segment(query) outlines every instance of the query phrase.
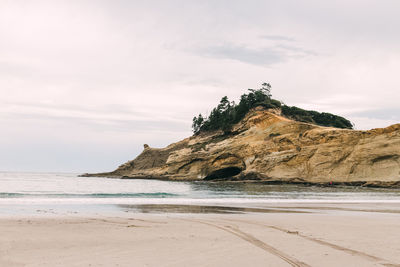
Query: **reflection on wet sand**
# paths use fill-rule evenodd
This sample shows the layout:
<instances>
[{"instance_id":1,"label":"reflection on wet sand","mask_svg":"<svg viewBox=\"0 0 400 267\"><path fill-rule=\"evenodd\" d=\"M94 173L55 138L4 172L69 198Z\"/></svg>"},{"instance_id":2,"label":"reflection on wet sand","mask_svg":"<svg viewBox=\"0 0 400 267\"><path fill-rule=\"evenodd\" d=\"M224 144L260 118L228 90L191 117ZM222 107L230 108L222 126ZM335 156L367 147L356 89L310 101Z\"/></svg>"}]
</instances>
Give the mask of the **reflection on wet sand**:
<instances>
[{"instance_id":1,"label":"reflection on wet sand","mask_svg":"<svg viewBox=\"0 0 400 267\"><path fill-rule=\"evenodd\" d=\"M166 204L142 204L138 205L117 205L121 208L127 212L154 213L199 213L228 214L251 213L249 212L258 213L310 213L305 211L300 211L293 209L266 208L260 208L238 207L219 206L199 205L188 205Z\"/></svg>"},{"instance_id":2,"label":"reflection on wet sand","mask_svg":"<svg viewBox=\"0 0 400 267\"><path fill-rule=\"evenodd\" d=\"M281 208L285 209L287 208L303 210L315 210L324 211L322 210L329 211L349 211L362 212L381 213L400 213L400 209L381 209L377 208L373 209L357 208L356 209L357 203L352 205L356 207L355 208L337 207L325 207L321 206L317 207L305 206L282 207L278 207Z\"/></svg>"}]
</instances>

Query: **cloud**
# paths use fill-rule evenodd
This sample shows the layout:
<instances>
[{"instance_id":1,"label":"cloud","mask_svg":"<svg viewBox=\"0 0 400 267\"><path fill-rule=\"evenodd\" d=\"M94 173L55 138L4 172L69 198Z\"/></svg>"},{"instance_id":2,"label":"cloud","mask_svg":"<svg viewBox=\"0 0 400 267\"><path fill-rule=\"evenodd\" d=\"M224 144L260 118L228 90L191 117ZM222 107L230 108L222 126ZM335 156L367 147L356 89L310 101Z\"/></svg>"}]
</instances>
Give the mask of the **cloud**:
<instances>
[{"instance_id":1,"label":"cloud","mask_svg":"<svg viewBox=\"0 0 400 267\"><path fill-rule=\"evenodd\" d=\"M276 41L280 41L293 42L295 41L295 39L290 37L278 35L261 35L260 38L268 40Z\"/></svg>"},{"instance_id":2,"label":"cloud","mask_svg":"<svg viewBox=\"0 0 400 267\"><path fill-rule=\"evenodd\" d=\"M60 123L93 129L100 131L117 132L121 131L132 132L144 132L155 131L159 133L173 132L179 129L189 128L190 122L169 116L167 112L164 114L153 113L150 111L137 111L133 110L129 107L121 105L116 106L112 105L94 108L69 105L65 105L61 106L52 104L8 103L8 105L3 105L0 109L0 114L3 114L2 119L12 120L21 122L29 120L39 122L47 121L60 124Z\"/></svg>"},{"instance_id":3,"label":"cloud","mask_svg":"<svg viewBox=\"0 0 400 267\"><path fill-rule=\"evenodd\" d=\"M355 125L355 129L360 130L368 130L376 128L384 128L394 124L399 123L399 121L397 120L383 119L377 119L365 117L350 116L348 117Z\"/></svg>"},{"instance_id":4,"label":"cloud","mask_svg":"<svg viewBox=\"0 0 400 267\"><path fill-rule=\"evenodd\" d=\"M226 45L213 46L202 48L197 50L196 52L201 55L207 57L219 59L228 59L238 61L245 63L263 66L267 66L283 62L286 60L286 55L277 49L271 48L254 49L243 46L234 45L230 44L224 44Z\"/></svg>"},{"instance_id":5,"label":"cloud","mask_svg":"<svg viewBox=\"0 0 400 267\"><path fill-rule=\"evenodd\" d=\"M291 58L317 55L318 54L310 50L304 49L298 47L281 44L270 47L253 48L242 45L228 44L222 44L224 45L202 47L202 48L193 49L193 53L206 57L216 59L228 59L259 66L269 66L280 63L284 63Z\"/></svg>"},{"instance_id":6,"label":"cloud","mask_svg":"<svg viewBox=\"0 0 400 267\"><path fill-rule=\"evenodd\" d=\"M397 121L398 122L400 123L400 108L386 108L384 109L375 109L367 110L359 112L355 112L350 114L351 116L367 118L379 120L389 120L393 122Z\"/></svg>"},{"instance_id":7,"label":"cloud","mask_svg":"<svg viewBox=\"0 0 400 267\"><path fill-rule=\"evenodd\" d=\"M304 56L317 56L318 54L318 53L313 51L309 49L305 49L291 45L279 44L275 46L277 47L284 50L290 53L291 52L297 54L295 55Z\"/></svg>"}]
</instances>

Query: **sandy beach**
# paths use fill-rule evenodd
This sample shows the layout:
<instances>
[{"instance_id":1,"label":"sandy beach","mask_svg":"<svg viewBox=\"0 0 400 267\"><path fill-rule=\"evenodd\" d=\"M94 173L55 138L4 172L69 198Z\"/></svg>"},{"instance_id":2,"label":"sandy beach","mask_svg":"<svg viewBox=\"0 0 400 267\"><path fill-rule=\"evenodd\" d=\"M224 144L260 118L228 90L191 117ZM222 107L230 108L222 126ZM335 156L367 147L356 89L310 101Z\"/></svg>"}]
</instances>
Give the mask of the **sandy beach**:
<instances>
[{"instance_id":1,"label":"sandy beach","mask_svg":"<svg viewBox=\"0 0 400 267\"><path fill-rule=\"evenodd\" d=\"M152 205L139 207L143 213L129 212L128 206L125 215L115 216L56 215L52 214L26 217L22 216L4 217L0 219L0 266L400 266L400 209L398 204L383 203L377 204L327 204L317 203L311 204L282 204L276 205L272 204L250 209L169 205L156 206ZM161 209L168 213L157 213Z\"/></svg>"}]
</instances>

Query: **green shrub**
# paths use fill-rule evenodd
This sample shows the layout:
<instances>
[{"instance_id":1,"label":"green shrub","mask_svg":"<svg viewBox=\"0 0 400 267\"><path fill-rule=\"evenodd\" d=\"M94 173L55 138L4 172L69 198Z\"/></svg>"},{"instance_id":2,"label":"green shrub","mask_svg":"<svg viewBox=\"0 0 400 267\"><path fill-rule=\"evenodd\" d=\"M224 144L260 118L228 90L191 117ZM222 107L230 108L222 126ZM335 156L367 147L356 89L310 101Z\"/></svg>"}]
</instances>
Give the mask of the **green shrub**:
<instances>
[{"instance_id":1,"label":"green shrub","mask_svg":"<svg viewBox=\"0 0 400 267\"><path fill-rule=\"evenodd\" d=\"M282 111L282 115L294 120L304 122L312 123L323 126L330 127L342 128L353 129L353 124L348 120L340 116L328 113L320 113L316 111L312 111L304 110L300 108L296 107L291 107L283 105L281 109Z\"/></svg>"}]
</instances>

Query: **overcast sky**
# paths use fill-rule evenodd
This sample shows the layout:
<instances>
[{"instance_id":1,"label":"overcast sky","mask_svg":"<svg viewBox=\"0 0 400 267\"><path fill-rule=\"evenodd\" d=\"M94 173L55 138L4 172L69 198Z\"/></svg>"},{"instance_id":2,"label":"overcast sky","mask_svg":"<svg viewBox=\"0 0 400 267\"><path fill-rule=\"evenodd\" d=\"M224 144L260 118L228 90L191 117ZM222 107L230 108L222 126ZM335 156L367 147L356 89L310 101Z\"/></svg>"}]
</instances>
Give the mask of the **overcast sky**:
<instances>
[{"instance_id":1,"label":"overcast sky","mask_svg":"<svg viewBox=\"0 0 400 267\"><path fill-rule=\"evenodd\" d=\"M263 82L271 82L273 97L291 105L338 114L347 117L360 129L383 127L400 122L400 33L400 0L385 0L301 1L297 0L261 1L207 0L155 1L83 1L36 1L0 0L0 171L48 171L91 172L113 170L120 164L135 157L142 151L144 142L153 147L161 147L191 135L191 120L194 115L207 113L225 95L234 101L249 88L256 88Z\"/></svg>"}]
</instances>

